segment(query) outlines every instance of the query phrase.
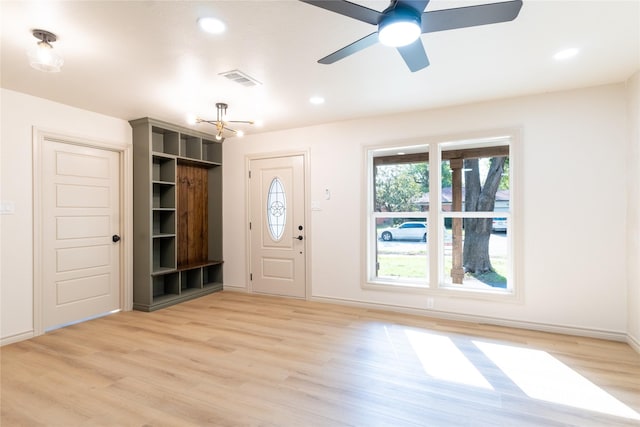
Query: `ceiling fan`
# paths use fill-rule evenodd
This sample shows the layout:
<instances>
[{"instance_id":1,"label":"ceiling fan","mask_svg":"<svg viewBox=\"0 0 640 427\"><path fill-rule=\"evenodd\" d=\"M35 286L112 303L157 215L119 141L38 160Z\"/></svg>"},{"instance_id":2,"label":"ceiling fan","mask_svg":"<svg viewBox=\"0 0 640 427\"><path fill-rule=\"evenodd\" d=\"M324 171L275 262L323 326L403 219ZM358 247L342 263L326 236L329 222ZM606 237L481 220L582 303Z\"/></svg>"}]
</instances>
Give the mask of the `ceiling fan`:
<instances>
[{"instance_id":1,"label":"ceiling fan","mask_svg":"<svg viewBox=\"0 0 640 427\"><path fill-rule=\"evenodd\" d=\"M215 103L217 112L216 120L207 120L197 117L195 119L192 123L207 123L216 127L217 132L215 137L217 141L222 142L224 141L224 131L232 132L234 134L239 137L245 136L243 130L237 130L233 129L228 126L229 123L248 124L254 124L254 121L232 120L226 120L226 113L228 106L226 103Z\"/></svg>"},{"instance_id":2,"label":"ceiling fan","mask_svg":"<svg viewBox=\"0 0 640 427\"><path fill-rule=\"evenodd\" d=\"M390 5L381 12L344 0L301 0L301 1L378 27L378 31L372 33L319 60L320 64L331 64L379 42L396 48L412 73L429 66L429 61L420 38L420 34L511 21L517 17L522 6L522 0L510 1L431 11L424 11L430 0L391 0Z\"/></svg>"}]
</instances>

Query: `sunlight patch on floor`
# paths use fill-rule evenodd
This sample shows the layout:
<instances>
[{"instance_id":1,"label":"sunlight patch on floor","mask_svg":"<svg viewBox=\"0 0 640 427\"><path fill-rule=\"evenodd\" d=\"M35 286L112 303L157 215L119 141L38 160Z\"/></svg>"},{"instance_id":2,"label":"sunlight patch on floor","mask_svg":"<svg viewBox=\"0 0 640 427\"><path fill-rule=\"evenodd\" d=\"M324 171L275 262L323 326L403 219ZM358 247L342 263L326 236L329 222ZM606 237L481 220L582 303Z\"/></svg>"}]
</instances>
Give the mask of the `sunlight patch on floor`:
<instances>
[{"instance_id":1,"label":"sunlight patch on floor","mask_svg":"<svg viewBox=\"0 0 640 427\"><path fill-rule=\"evenodd\" d=\"M426 373L431 377L442 380L487 389L494 389L480 372L455 344L451 339L445 336L409 330L404 331L410 343L421 363Z\"/></svg>"},{"instance_id":2,"label":"sunlight patch on floor","mask_svg":"<svg viewBox=\"0 0 640 427\"><path fill-rule=\"evenodd\" d=\"M543 351L513 346L475 341L472 342L489 358L525 393L530 397L544 401L636 420L640 420L640 415L635 411L548 353Z\"/></svg>"}]
</instances>

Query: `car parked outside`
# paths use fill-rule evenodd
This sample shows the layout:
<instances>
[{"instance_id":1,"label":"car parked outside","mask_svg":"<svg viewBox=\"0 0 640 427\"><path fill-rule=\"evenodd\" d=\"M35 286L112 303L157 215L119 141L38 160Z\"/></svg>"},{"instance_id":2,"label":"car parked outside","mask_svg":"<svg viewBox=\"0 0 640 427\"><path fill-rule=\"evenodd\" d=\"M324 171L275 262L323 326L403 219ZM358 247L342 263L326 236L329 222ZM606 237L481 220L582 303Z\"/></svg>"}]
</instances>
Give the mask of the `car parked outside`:
<instances>
[{"instance_id":1,"label":"car parked outside","mask_svg":"<svg viewBox=\"0 0 640 427\"><path fill-rule=\"evenodd\" d=\"M378 230L378 238L384 241L401 240L416 240L426 242L427 238L427 227L426 222L408 221L396 227L386 228Z\"/></svg>"},{"instance_id":2,"label":"car parked outside","mask_svg":"<svg viewBox=\"0 0 640 427\"><path fill-rule=\"evenodd\" d=\"M501 218L503 217L499 218L493 218L492 225L492 231L497 232L506 232L507 230L507 218Z\"/></svg>"}]
</instances>

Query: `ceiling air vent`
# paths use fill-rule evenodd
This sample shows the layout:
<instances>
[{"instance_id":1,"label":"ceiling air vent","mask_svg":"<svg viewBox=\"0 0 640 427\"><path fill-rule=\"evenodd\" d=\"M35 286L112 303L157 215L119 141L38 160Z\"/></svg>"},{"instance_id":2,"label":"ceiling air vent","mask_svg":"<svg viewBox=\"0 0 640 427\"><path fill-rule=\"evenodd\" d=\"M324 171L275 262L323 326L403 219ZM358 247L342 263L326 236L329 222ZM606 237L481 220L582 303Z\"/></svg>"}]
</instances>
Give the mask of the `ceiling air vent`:
<instances>
[{"instance_id":1,"label":"ceiling air vent","mask_svg":"<svg viewBox=\"0 0 640 427\"><path fill-rule=\"evenodd\" d=\"M249 76L241 71L237 70L233 70L225 72L218 74L234 82L246 87L251 87L261 85L261 83L255 79Z\"/></svg>"}]
</instances>

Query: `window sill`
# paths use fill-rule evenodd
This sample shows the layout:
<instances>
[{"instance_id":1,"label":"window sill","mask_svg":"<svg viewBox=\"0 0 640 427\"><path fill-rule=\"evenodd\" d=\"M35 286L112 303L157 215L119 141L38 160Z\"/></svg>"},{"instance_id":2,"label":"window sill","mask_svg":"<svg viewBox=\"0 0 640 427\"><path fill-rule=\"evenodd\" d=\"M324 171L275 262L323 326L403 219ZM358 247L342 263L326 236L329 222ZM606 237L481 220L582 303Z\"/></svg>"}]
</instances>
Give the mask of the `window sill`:
<instances>
[{"instance_id":1,"label":"window sill","mask_svg":"<svg viewBox=\"0 0 640 427\"><path fill-rule=\"evenodd\" d=\"M422 295L427 295L450 298L477 300L501 303L512 303L521 304L523 301L522 294L512 290L492 290L456 287L449 284L442 284L437 288L433 288L426 284L409 283L405 282L375 281L366 281L361 286L362 289L387 292L404 293L408 293Z\"/></svg>"},{"instance_id":2,"label":"window sill","mask_svg":"<svg viewBox=\"0 0 640 427\"><path fill-rule=\"evenodd\" d=\"M454 288L447 286L441 285L442 287L433 290L433 295L455 299L464 299L498 303L521 304L523 303L522 293L516 291L510 290L493 291L489 290L481 290L465 288Z\"/></svg>"},{"instance_id":3,"label":"window sill","mask_svg":"<svg viewBox=\"0 0 640 427\"><path fill-rule=\"evenodd\" d=\"M377 290L384 291L401 292L421 294L427 294L430 290L428 283L421 283L400 282L379 280L377 281L367 281L361 285L362 289Z\"/></svg>"}]
</instances>

